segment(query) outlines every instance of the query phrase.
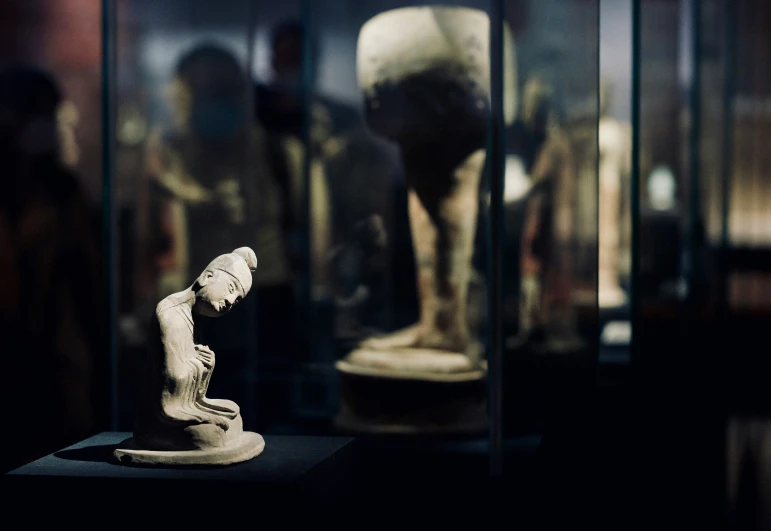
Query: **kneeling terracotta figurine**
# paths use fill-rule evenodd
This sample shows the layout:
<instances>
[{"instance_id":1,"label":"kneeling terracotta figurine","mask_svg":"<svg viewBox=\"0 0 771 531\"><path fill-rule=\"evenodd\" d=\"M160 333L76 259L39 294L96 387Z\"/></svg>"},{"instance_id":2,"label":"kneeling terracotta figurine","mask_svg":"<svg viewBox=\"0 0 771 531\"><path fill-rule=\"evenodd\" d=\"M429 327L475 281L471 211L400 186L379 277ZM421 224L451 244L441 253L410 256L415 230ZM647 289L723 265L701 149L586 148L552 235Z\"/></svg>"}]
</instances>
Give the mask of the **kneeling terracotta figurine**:
<instances>
[{"instance_id":1,"label":"kneeling terracotta figurine","mask_svg":"<svg viewBox=\"0 0 771 531\"><path fill-rule=\"evenodd\" d=\"M156 306L134 435L123 447L115 450L114 454L122 463L165 465L224 465L248 460L260 454L264 447L264 440L258 433L244 432L238 405L230 400L210 399L206 395L215 360L214 352L207 346L194 343L194 327L197 316L218 317L227 313L248 294L257 262L254 252L246 246L214 259L188 289L168 296Z\"/></svg>"}]
</instances>

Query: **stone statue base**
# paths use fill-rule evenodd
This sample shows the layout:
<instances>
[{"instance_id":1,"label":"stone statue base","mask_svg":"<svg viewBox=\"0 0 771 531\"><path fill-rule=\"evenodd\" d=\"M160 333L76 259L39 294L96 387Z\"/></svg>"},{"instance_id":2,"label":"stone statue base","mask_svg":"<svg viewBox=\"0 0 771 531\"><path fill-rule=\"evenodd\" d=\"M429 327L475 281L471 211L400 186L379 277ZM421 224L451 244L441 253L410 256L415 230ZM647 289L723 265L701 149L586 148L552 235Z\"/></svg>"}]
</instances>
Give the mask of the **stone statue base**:
<instances>
[{"instance_id":1,"label":"stone statue base","mask_svg":"<svg viewBox=\"0 0 771 531\"><path fill-rule=\"evenodd\" d=\"M228 465L250 460L262 453L265 446L264 438L259 434L252 432L244 432L240 437L223 447L204 450L170 451L163 451L143 449L134 438L129 439L113 452L114 457L123 464L158 466L217 466Z\"/></svg>"},{"instance_id":2,"label":"stone statue base","mask_svg":"<svg viewBox=\"0 0 771 531\"><path fill-rule=\"evenodd\" d=\"M467 356L454 352L412 348L381 350L362 348L354 351L335 365L341 377L343 404L334 424L341 430L350 433L396 434L461 434L482 433L488 429L486 405L486 362L475 364Z\"/></svg>"}]
</instances>

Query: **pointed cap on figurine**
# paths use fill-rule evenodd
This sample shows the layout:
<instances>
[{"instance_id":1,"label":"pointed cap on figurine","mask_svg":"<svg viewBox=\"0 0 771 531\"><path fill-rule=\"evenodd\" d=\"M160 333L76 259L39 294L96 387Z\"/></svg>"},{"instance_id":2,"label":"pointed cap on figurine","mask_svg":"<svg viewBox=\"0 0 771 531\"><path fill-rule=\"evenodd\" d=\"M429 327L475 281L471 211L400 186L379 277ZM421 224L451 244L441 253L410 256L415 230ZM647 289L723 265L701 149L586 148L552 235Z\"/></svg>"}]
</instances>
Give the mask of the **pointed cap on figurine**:
<instances>
[{"instance_id":1,"label":"pointed cap on figurine","mask_svg":"<svg viewBox=\"0 0 771 531\"><path fill-rule=\"evenodd\" d=\"M257 269L257 259L253 250L248 247L241 247L230 253L221 255L214 259L207 268L207 270L220 270L225 272L232 276L238 283L244 295L248 293L252 285L252 273Z\"/></svg>"}]
</instances>

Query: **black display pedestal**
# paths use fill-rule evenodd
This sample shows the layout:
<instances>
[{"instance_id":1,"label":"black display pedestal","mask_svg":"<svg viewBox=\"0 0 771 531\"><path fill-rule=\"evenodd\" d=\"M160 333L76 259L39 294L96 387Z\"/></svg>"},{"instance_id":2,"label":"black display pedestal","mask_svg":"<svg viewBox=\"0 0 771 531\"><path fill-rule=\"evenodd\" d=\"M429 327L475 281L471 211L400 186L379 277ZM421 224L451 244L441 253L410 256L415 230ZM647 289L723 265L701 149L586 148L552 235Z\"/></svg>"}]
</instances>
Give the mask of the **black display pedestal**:
<instances>
[{"instance_id":1,"label":"black display pedestal","mask_svg":"<svg viewBox=\"0 0 771 531\"><path fill-rule=\"evenodd\" d=\"M488 430L486 372L480 371L470 372L470 376L455 380L447 379L432 379L417 377L389 377L359 373L351 369L351 365L338 362L337 367L341 382L342 394L342 406L334 422L338 429L347 434L410 435L466 434L471 435L483 434Z\"/></svg>"},{"instance_id":2,"label":"black display pedestal","mask_svg":"<svg viewBox=\"0 0 771 531\"><path fill-rule=\"evenodd\" d=\"M264 516L272 514L290 519L302 516L302 512L318 507L329 509L351 496L355 481L356 445L351 437L264 436L266 444L263 453L250 461L222 467L184 467L166 468L126 466L115 463L112 453L115 447L130 437L131 433L105 432L9 472L4 476L6 513L17 513L26 521L48 514L77 511L78 522L91 517L98 521L97 513L108 506L117 512L112 517L130 517L157 511L174 518L190 521L205 517L242 519L258 525ZM42 511L36 513L31 502ZM294 506L295 512L284 513Z\"/></svg>"}]
</instances>

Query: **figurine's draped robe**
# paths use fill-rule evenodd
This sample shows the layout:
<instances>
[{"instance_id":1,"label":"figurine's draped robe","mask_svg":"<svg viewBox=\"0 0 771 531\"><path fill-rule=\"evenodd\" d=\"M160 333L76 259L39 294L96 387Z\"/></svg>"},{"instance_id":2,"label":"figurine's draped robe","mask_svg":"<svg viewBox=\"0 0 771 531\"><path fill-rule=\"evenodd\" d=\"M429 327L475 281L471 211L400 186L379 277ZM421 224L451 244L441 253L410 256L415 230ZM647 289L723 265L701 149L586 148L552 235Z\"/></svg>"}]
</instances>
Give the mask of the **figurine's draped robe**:
<instances>
[{"instance_id":1,"label":"figurine's draped robe","mask_svg":"<svg viewBox=\"0 0 771 531\"><path fill-rule=\"evenodd\" d=\"M140 400L140 407L135 434L148 448L160 450L202 449L222 446L242 433L242 422L237 405L233 401L208 399L205 395L211 372L199 358L194 341L194 322L189 302L190 295L183 292L168 297L158 304L153 320L152 331L156 337L151 338L146 366L145 383Z\"/></svg>"}]
</instances>

